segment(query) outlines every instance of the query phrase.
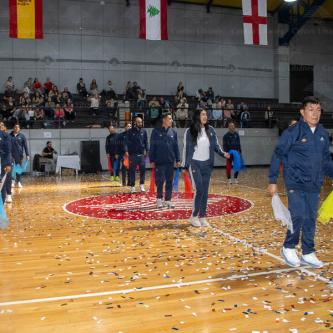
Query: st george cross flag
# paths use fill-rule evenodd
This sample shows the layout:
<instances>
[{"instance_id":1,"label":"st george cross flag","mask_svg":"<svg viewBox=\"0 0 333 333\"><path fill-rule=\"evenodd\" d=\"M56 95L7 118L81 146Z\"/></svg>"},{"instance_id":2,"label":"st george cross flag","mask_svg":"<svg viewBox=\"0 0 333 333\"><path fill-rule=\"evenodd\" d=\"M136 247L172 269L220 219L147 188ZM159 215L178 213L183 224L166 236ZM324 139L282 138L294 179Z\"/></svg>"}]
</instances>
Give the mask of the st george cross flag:
<instances>
[{"instance_id":1,"label":"st george cross flag","mask_svg":"<svg viewBox=\"0 0 333 333\"><path fill-rule=\"evenodd\" d=\"M244 40L245 44L253 45L268 45L267 36L267 0L242 0L243 16Z\"/></svg>"},{"instance_id":2,"label":"st george cross flag","mask_svg":"<svg viewBox=\"0 0 333 333\"><path fill-rule=\"evenodd\" d=\"M43 0L9 0L9 34L11 38L41 39L43 39Z\"/></svg>"},{"instance_id":3,"label":"st george cross flag","mask_svg":"<svg viewBox=\"0 0 333 333\"><path fill-rule=\"evenodd\" d=\"M167 0L140 0L140 38L150 40L168 40L167 23Z\"/></svg>"}]
</instances>

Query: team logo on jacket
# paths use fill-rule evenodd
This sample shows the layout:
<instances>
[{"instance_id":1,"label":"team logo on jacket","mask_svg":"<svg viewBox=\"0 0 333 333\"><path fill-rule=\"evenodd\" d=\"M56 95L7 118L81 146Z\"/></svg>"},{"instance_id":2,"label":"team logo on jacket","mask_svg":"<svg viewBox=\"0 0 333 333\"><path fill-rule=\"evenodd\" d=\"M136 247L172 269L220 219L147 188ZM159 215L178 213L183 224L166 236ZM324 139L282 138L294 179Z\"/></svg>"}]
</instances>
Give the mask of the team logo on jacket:
<instances>
[{"instance_id":1,"label":"team logo on jacket","mask_svg":"<svg viewBox=\"0 0 333 333\"><path fill-rule=\"evenodd\" d=\"M80 216L104 219L121 220L179 220L188 219L191 215L193 203L193 196L183 193L174 193L172 200L175 205L175 209L162 208L157 210L156 203L156 195L147 193L143 194L139 193L133 195L127 194L121 194L105 195L83 198L67 203L64 207L65 211ZM216 217L231 214L240 213L250 209L253 205L250 201L237 197L233 196L210 194L208 200L207 217Z\"/></svg>"}]
</instances>

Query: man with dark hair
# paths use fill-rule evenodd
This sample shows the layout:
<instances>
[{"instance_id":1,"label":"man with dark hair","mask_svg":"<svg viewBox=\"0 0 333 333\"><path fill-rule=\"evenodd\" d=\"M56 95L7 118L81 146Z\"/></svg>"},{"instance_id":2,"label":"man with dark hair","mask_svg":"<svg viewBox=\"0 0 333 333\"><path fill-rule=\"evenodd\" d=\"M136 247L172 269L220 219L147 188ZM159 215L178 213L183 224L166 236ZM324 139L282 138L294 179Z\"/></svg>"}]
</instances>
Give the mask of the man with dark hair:
<instances>
[{"instance_id":1,"label":"man with dark hair","mask_svg":"<svg viewBox=\"0 0 333 333\"><path fill-rule=\"evenodd\" d=\"M121 142L119 134L117 134L116 129L111 123L108 127L109 133L109 134L106 139L105 148L107 156L108 159L112 169L112 175L111 173L110 175L112 181L119 181L120 157L119 159L119 156L121 148Z\"/></svg>"},{"instance_id":2,"label":"man with dark hair","mask_svg":"<svg viewBox=\"0 0 333 333\"><path fill-rule=\"evenodd\" d=\"M24 155L24 152L28 161L30 159L27 142L26 138L23 133L21 133L20 125L16 124L13 129L13 130L10 135L11 135L12 152L12 156L15 164L22 164ZM16 178L17 179L13 180L12 185L21 188L23 187L21 183L21 174L16 173Z\"/></svg>"},{"instance_id":3,"label":"man with dark hair","mask_svg":"<svg viewBox=\"0 0 333 333\"><path fill-rule=\"evenodd\" d=\"M137 166L139 166L140 172L140 191L145 193L144 181L145 183L145 159L148 153L148 138L146 130L142 128L143 126L143 121L141 117L137 116L135 119L135 126L129 130L126 138L125 147L125 155L129 157L129 175L130 181L131 193L135 193L135 174Z\"/></svg>"},{"instance_id":4,"label":"man with dark hair","mask_svg":"<svg viewBox=\"0 0 333 333\"><path fill-rule=\"evenodd\" d=\"M128 123L125 123L124 131L123 132L119 134L120 146L120 158L121 162L122 182L122 186L130 186L129 175L129 171L124 162L125 162L125 145L128 132L132 127L132 125L130 122L126 122Z\"/></svg>"},{"instance_id":5,"label":"man with dark hair","mask_svg":"<svg viewBox=\"0 0 333 333\"><path fill-rule=\"evenodd\" d=\"M269 185L268 190L273 197L277 192L277 182L281 161L283 165L284 180L288 198L288 205L292 220L293 226L293 233L288 230L281 252L281 256L289 266L298 267L302 264L311 266L315 268L319 268L323 267L323 263L316 257L314 240L318 207L320 199L320 192L325 175L333 178L333 163L330 158L329 149L329 137L327 132L320 123L321 109L320 101L316 98L312 97L308 97L304 99L300 112L302 117L298 122L284 131L275 150L273 155L269 172ZM301 231L302 231L302 256L300 261L296 251L296 246L298 245Z\"/></svg>"},{"instance_id":6,"label":"man with dark hair","mask_svg":"<svg viewBox=\"0 0 333 333\"><path fill-rule=\"evenodd\" d=\"M155 170L155 178L157 190L157 208L162 208L164 204L168 208L175 208L174 204L171 202L174 167L175 161L177 167L181 167L179 149L178 145L177 132L172 127L172 117L170 113L165 113L162 118L162 128L154 128L151 134L150 143L150 154L149 154L151 165ZM165 182L165 200L163 205L163 188Z\"/></svg>"},{"instance_id":7,"label":"man with dark hair","mask_svg":"<svg viewBox=\"0 0 333 333\"><path fill-rule=\"evenodd\" d=\"M234 122L230 121L228 124L228 131L223 137L223 150L226 152L230 152L230 150L235 150L241 154L241 147L239 134L236 131L236 127ZM230 158L226 160L226 175L228 179L229 184L232 184L231 173L232 168L233 164L232 159L232 155ZM234 172L234 182L238 184L238 172Z\"/></svg>"}]
</instances>

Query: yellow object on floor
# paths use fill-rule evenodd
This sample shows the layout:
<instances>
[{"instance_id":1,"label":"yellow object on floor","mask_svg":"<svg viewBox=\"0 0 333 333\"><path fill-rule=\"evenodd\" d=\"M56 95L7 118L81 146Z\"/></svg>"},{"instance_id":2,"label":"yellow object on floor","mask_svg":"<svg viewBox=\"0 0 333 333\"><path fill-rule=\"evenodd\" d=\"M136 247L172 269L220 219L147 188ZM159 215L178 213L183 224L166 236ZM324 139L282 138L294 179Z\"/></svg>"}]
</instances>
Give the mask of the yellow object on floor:
<instances>
[{"instance_id":1,"label":"yellow object on floor","mask_svg":"<svg viewBox=\"0 0 333 333\"><path fill-rule=\"evenodd\" d=\"M332 218L333 220L333 190L324 201L319 209L318 214L318 221L324 224L328 223Z\"/></svg>"}]
</instances>

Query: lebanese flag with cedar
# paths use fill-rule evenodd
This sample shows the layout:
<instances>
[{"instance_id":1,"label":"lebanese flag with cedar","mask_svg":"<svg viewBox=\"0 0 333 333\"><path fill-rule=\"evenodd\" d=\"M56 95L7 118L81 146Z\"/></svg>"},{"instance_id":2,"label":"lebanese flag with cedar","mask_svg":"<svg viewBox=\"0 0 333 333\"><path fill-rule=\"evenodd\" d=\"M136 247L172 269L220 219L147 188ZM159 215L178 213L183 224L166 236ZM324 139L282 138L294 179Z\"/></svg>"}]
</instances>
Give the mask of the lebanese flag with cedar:
<instances>
[{"instance_id":1,"label":"lebanese flag with cedar","mask_svg":"<svg viewBox=\"0 0 333 333\"><path fill-rule=\"evenodd\" d=\"M140 38L150 40L168 40L167 21L167 0L140 0Z\"/></svg>"},{"instance_id":2,"label":"lebanese flag with cedar","mask_svg":"<svg viewBox=\"0 0 333 333\"><path fill-rule=\"evenodd\" d=\"M268 45L267 36L267 0L242 0L243 16L244 39L244 43L250 45Z\"/></svg>"}]
</instances>

